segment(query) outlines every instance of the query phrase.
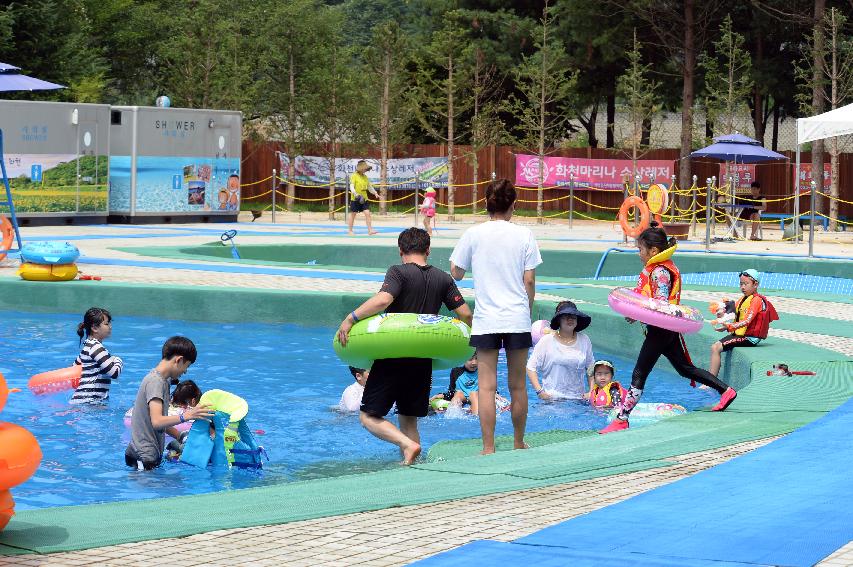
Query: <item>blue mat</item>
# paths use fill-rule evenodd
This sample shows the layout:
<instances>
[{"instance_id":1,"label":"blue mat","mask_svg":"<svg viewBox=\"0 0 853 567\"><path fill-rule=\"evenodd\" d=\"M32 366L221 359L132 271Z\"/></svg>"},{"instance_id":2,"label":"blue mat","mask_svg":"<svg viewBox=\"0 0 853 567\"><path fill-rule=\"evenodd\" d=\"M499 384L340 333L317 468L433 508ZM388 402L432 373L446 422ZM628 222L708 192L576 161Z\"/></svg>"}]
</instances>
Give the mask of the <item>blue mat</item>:
<instances>
[{"instance_id":1,"label":"blue mat","mask_svg":"<svg viewBox=\"0 0 853 567\"><path fill-rule=\"evenodd\" d=\"M756 565L811 566L853 540L853 516L846 501L850 490L853 447L849 435L853 428L853 398L831 413L768 445L703 472L543 530L509 544L481 542L469 552L469 545L419 563L438 566L463 564L459 557L473 558L479 548L478 560L494 559L505 564L538 564L604 565L609 563L584 563L592 548L603 557L622 558L630 565L669 565L659 562L676 560L683 565L702 565L706 561ZM544 558L553 555L560 558L558 563L546 563Z\"/></svg>"},{"instance_id":2,"label":"blue mat","mask_svg":"<svg viewBox=\"0 0 853 567\"><path fill-rule=\"evenodd\" d=\"M500 565L504 567L518 566L553 567L721 567L762 567L755 564L698 560L686 560L682 558L651 557L630 553L599 553L591 551L570 550L558 547L537 546L491 541L476 541L451 551L410 564L420 567L440 567L455 566L466 567L478 565ZM597 547L597 540L587 546L591 548Z\"/></svg>"}]
</instances>

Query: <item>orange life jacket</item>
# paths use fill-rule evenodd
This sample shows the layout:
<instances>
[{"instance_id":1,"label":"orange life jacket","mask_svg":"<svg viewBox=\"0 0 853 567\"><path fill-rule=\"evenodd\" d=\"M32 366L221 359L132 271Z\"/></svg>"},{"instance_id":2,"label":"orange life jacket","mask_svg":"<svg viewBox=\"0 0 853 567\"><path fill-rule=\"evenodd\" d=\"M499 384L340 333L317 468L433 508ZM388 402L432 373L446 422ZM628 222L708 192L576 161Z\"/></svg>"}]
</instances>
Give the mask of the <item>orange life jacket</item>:
<instances>
[{"instance_id":1,"label":"orange life jacket","mask_svg":"<svg viewBox=\"0 0 853 567\"><path fill-rule=\"evenodd\" d=\"M754 293L752 301L760 300L762 303L761 308L757 311L752 319L747 326L745 334L747 336L764 339L768 336L770 322L780 319L774 307L765 297L758 293ZM740 320L740 306L750 296L743 296L738 301L736 305L736 310L738 320Z\"/></svg>"},{"instance_id":2,"label":"orange life jacket","mask_svg":"<svg viewBox=\"0 0 853 567\"><path fill-rule=\"evenodd\" d=\"M590 392L590 404L594 407L609 407L613 406L613 402L611 390L615 385L617 387L620 393L620 399L624 401L627 392L618 381L612 381L603 387L594 384Z\"/></svg>"},{"instance_id":3,"label":"orange life jacket","mask_svg":"<svg viewBox=\"0 0 853 567\"><path fill-rule=\"evenodd\" d=\"M655 268L662 266L670 272L671 276L671 282L668 299L671 304L680 304L681 279L679 271L675 264L669 259L662 261L654 261L656 257L652 257L638 276L638 283L635 291L648 297L656 297L657 288L657 284L652 280L651 275Z\"/></svg>"}]
</instances>

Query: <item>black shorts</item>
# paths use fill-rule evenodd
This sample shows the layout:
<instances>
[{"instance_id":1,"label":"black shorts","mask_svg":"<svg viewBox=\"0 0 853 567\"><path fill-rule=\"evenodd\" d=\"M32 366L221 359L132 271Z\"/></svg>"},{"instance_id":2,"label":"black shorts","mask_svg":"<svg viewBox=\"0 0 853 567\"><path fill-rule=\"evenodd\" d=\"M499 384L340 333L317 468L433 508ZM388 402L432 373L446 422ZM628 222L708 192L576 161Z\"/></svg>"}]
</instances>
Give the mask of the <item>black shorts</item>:
<instances>
[{"instance_id":1,"label":"black shorts","mask_svg":"<svg viewBox=\"0 0 853 567\"><path fill-rule=\"evenodd\" d=\"M509 350L528 349L533 346L532 340L532 336L530 332L521 332L519 333L501 333L477 335L472 335L469 341L469 345L476 348L498 350L502 348Z\"/></svg>"},{"instance_id":2,"label":"black shorts","mask_svg":"<svg viewBox=\"0 0 853 567\"><path fill-rule=\"evenodd\" d=\"M746 220L750 219L752 215L760 211L757 210L759 209L751 208L744 208L740 214L740 218Z\"/></svg>"},{"instance_id":3,"label":"black shorts","mask_svg":"<svg viewBox=\"0 0 853 567\"><path fill-rule=\"evenodd\" d=\"M137 456L134 450L133 450L129 444L125 453L125 461L126 465L135 469L140 469L140 465L143 470L151 470L160 466L162 462L162 458L156 462L150 461L144 461L138 460Z\"/></svg>"},{"instance_id":4,"label":"black shorts","mask_svg":"<svg viewBox=\"0 0 853 567\"><path fill-rule=\"evenodd\" d=\"M757 343L755 343L745 336L741 336L733 334L729 334L718 341L723 345L723 352L729 351L736 347L750 347L757 346Z\"/></svg>"},{"instance_id":5,"label":"black shorts","mask_svg":"<svg viewBox=\"0 0 853 567\"><path fill-rule=\"evenodd\" d=\"M350 212L357 213L367 211L369 211L369 204L367 200L360 202L354 199L350 199L349 204L349 208Z\"/></svg>"},{"instance_id":6,"label":"black shorts","mask_svg":"<svg viewBox=\"0 0 853 567\"><path fill-rule=\"evenodd\" d=\"M384 359L376 360L370 369L369 377L362 398L361 411L375 417L385 417L396 402L398 414L416 417L424 417L428 414L432 372L432 360L419 358L400 358L398 359Z\"/></svg>"}]
</instances>

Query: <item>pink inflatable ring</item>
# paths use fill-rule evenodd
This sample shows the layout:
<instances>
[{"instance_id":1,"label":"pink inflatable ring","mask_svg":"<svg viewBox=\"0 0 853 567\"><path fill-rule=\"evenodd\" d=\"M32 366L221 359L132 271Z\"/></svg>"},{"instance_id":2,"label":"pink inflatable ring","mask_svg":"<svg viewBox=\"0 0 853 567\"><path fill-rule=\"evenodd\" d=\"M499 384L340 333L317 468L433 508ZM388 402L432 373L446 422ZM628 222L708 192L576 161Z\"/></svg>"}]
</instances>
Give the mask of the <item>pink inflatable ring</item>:
<instances>
[{"instance_id":1,"label":"pink inflatable ring","mask_svg":"<svg viewBox=\"0 0 853 567\"><path fill-rule=\"evenodd\" d=\"M702 327L704 322L702 315L697 309L684 305L673 304L666 301L650 298L624 287L614 288L608 297L608 303L614 311L626 317L654 326L680 333L687 334L697 333Z\"/></svg>"}]
</instances>

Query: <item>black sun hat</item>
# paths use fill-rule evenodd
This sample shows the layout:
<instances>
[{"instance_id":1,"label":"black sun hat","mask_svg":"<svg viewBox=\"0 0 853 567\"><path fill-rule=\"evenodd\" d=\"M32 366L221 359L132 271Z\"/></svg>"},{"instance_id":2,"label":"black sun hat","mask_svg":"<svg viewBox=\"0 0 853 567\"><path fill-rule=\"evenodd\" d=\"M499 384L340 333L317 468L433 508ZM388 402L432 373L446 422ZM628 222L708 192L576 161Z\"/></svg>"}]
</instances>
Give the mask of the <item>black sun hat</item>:
<instances>
[{"instance_id":1,"label":"black sun hat","mask_svg":"<svg viewBox=\"0 0 853 567\"><path fill-rule=\"evenodd\" d=\"M577 317L577 325L575 331L581 331L587 328L591 322L591 317L583 312L579 311L574 303L570 301L564 301L561 305L552 318L550 325L551 329L555 330L559 329L560 323L560 317L566 315L571 315Z\"/></svg>"}]
</instances>

